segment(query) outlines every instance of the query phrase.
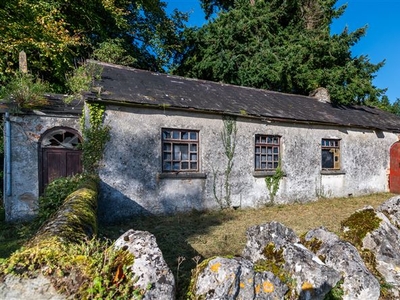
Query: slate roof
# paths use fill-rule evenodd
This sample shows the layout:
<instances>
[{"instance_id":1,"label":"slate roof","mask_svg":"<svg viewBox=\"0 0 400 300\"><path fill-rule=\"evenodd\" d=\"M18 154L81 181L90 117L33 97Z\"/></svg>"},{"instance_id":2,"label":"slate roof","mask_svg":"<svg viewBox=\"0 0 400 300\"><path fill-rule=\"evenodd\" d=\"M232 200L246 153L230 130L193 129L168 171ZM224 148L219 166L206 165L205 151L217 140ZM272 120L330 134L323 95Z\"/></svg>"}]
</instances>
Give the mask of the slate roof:
<instances>
[{"instance_id":1,"label":"slate roof","mask_svg":"<svg viewBox=\"0 0 400 300\"><path fill-rule=\"evenodd\" d=\"M110 64L91 61L103 67L101 79L95 84L101 87L101 93L100 97L94 92L88 96L88 100L92 100L125 105L139 105L144 104L150 106L179 109L186 109L223 114L244 115L269 120L319 124L324 124L375 129L387 131L400 132L400 117L373 107L363 106L335 106L329 103L321 102L312 97L282 93L259 89L238 86L151 72L143 70Z\"/></svg>"}]
</instances>

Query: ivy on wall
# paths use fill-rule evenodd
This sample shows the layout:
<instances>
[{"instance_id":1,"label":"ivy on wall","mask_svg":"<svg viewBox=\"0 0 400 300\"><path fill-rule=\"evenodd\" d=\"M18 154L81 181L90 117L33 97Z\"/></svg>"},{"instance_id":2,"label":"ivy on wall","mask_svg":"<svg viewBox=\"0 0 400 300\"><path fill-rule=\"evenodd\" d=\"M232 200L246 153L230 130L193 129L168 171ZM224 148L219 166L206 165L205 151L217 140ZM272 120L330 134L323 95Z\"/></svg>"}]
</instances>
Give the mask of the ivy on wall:
<instances>
[{"instance_id":1,"label":"ivy on wall","mask_svg":"<svg viewBox=\"0 0 400 300\"><path fill-rule=\"evenodd\" d=\"M84 142L82 143L83 159L82 157L83 163L84 171L88 173L97 173L101 159L102 159L106 143L110 140L110 127L103 124L105 109L105 105L98 103L86 103L87 110L87 114L83 113L81 121L81 125Z\"/></svg>"},{"instance_id":2,"label":"ivy on wall","mask_svg":"<svg viewBox=\"0 0 400 300\"><path fill-rule=\"evenodd\" d=\"M284 173L281 168L280 163L279 163L277 168L276 169L274 174L270 176L265 177L265 182L269 193L270 199L270 204L273 205L275 197L279 189L280 182L284 175Z\"/></svg>"},{"instance_id":3,"label":"ivy on wall","mask_svg":"<svg viewBox=\"0 0 400 300\"><path fill-rule=\"evenodd\" d=\"M224 149L224 153L227 159L227 163L226 167L224 171L224 181L223 186L224 192L224 196L218 197L217 192L216 181L217 177L217 173L214 169L213 171L214 178L213 183L213 191L214 197L221 208L231 207L232 203L231 196L231 189L230 178L234 163L233 160L235 154L236 142L237 130L236 119L229 116L223 117L223 129L221 133L221 140L223 144Z\"/></svg>"}]
</instances>

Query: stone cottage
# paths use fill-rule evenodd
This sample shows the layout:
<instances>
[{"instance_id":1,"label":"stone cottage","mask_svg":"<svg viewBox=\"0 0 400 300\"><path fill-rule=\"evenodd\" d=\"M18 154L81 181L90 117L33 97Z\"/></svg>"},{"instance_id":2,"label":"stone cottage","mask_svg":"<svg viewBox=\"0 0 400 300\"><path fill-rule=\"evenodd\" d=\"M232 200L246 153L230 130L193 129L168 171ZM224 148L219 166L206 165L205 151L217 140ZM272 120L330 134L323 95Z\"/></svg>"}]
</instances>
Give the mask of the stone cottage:
<instances>
[{"instance_id":1,"label":"stone cottage","mask_svg":"<svg viewBox=\"0 0 400 300\"><path fill-rule=\"evenodd\" d=\"M362 106L336 106L330 103L329 97L323 89L317 91L315 96L301 96L174 76L92 61L102 67L102 75L93 92L86 96L86 103L102 103L105 107L104 124L110 126L110 140L107 144L100 170L101 185L100 189L99 218L105 221L113 221L136 214L170 214L183 211L212 209L228 206L236 208L257 207L272 203L307 202L323 197L345 197L400 190L399 137L400 117L372 107ZM52 178L49 166L64 165L79 166L77 145L81 140L78 124L78 110L74 109L46 119L48 123L42 124L44 114L9 116L11 127L10 173L5 176L11 187L5 197L7 218L11 220L30 215L42 188ZM73 154L53 154L47 157L43 155L52 144L54 148L72 150Z\"/></svg>"}]
</instances>

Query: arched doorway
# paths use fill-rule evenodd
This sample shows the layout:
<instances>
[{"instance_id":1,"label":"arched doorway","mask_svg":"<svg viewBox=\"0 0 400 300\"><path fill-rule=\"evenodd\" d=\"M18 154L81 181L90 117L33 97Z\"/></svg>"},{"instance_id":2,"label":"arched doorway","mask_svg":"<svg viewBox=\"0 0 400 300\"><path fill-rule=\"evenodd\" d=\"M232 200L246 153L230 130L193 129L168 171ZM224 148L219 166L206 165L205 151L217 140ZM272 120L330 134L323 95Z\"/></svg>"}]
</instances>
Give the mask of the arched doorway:
<instances>
[{"instance_id":1,"label":"arched doorway","mask_svg":"<svg viewBox=\"0 0 400 300\"><path fill-rule=\"evenodd\" d=\"M400 142L396 142L391 146L390 151L390 169L389 184L390 192L393 193L400 194Z\"/></svg>"},{"instance_id":2,"label":"arched doorway","mask_svg":"<svg viewBox=\"0 0 400 300\"><path fill-rule=\"evenodd\" d=\"M40 139L39 156L39 184L40 192L41 194L47 184L60 177L72 176L73 175L82 172L82 164L81 159L82 153L80 149L80 144L82 143L82 139L77 131L71 128L63 127L55 127L45 132Z\"/></svg>"}]
</instances>

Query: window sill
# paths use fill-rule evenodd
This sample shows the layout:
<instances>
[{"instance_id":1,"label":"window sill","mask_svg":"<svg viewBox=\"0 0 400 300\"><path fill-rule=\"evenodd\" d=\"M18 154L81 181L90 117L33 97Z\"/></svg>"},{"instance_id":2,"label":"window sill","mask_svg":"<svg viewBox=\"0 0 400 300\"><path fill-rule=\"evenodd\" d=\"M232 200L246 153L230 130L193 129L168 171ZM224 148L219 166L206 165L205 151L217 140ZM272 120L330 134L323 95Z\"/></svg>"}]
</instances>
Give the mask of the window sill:
<instances>
[{"instance_id":1,"label":"window sill","mask_svg":"<svg viewBox=\"0 0 400 300\"><path fill-rule=\"evenodd\" d=\"M170 172L168 173L158 173L157 175L158 179L206 179L207 177L208 176L204 173L192 172Z\"/></svg>"},{"instance_id":2,"label":"window sill","mask_svg":"<svg viewBox=\"0 0 400 300\"><path fill-rule=\"evenodd\" d=\"M276 171L253 171L253 177L263 177L272 176L276 174ZM285 172L283 176L286 176Z\"/></svg>"},{"instance_id":3,"label":"window sill","mask_svg":"<svg viewBox=\"0 0 400 300\"><path fill-rule=\"evenodd\" d=\"M341 170L335 170L331 169L333 170L321 170L321 175L345 175L346 173L345 171Z\"/></svg>"}]
</instances>

